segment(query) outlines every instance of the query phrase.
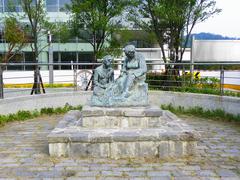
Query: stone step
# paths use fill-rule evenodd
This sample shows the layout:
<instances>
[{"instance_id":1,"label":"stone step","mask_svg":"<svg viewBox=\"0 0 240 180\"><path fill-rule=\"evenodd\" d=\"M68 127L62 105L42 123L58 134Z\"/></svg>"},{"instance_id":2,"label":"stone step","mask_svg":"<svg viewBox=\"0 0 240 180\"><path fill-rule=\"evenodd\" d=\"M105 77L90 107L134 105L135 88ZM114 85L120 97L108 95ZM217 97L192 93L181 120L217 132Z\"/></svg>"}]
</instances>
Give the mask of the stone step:
<instances>
[{"instance_id":1,"label":"stone step","mask_svg":"<svg viewBox=\"0 0 240 180\"><path fill-rule=\"evenodd\" d=\"M199 134L175 115L167 111L164 111L158 108L126 108L93 108L85 107L82 112L78 111L70 111L59 123L56 128L52 131L48 137L49 145L49 152L51 156L66 156L89 157L125 158L134 157L157 157L161 158L180 157L196 154L196 150L197 142L199 138ZM147 112L154 112L151 116L147 116ZM117 124L112 128L111 124L117 121ZM160 114L156 116L155 112ZM102 124L99 122L105 122Z\"/></svg>"},{"instance_id":2,"label":"stone step","mask_svg":"<svg viewBox=\"0 0 240 180\"><path fill-rule=\"evenodd\" d=\"M82 117L80 120L79 125L86 128L149 128L160 127L164 124L164 120L160 118L163 116L163 111L159 108L154 107L122 108L108 108L90 107L88 106L83 108L82 113Z\"/></svg>"}]
</instances>

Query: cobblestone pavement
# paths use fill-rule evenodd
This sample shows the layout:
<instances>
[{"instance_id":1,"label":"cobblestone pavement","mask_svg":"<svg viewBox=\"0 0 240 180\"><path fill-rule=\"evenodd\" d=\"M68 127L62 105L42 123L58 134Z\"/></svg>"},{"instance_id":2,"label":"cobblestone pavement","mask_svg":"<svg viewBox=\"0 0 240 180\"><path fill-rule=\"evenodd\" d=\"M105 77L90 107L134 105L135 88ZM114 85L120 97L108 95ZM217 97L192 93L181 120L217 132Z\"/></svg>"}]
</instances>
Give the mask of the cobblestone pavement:
<instances>
[{"instance_id":1,"label":"cobblestone pavement","mask_svg":"<svg viewBox=\"0 0 240 180\"><path fill-rule=\"evenodd\" d=\"M143 159L139 160L133 159L117 160L95 159L52 158L48 156L48 147L46 137L61 117L57 116L47 117L48 116L22 122L16 122L10 123L0 129L0 179L62 179L107 180L129 179L136 180L193 180L198 179L215 180L219 179L234 180L240 179L240 126L232 123L220 122L186 116L181 116L182 119L193 126L197 130L201 133L202 137L198 149L198 156L193 158L164 160L152 159Z\"/></svg>"}]
</instances>

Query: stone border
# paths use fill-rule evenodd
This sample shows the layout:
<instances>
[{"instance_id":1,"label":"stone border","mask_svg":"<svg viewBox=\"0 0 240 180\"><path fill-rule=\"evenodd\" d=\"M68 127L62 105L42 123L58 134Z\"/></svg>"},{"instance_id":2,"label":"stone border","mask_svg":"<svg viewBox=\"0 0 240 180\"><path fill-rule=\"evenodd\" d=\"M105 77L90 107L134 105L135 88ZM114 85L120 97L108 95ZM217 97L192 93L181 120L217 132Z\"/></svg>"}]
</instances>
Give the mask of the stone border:
<instances>
[{"instance_id":1,"label":"stone border","mask_svg":"<svg viewBox=\"0 0 240 180\"><path fill-rule=\"evenodd\" d=\"M240 115L239 109L240 105L240 97L234 97L211 95L202 94L186 93L175 92L163 91L149 91L149 104L159 106L163 104L168 104L172 103L173 106L182 106L186 108L194 107L198 106L203 108L209 110L221 109L228 113L236 115ZM52 93L41 95L25 96L13 98L7 98L0 101L0 114L6 114L15 113L20 110L35 110L35 109L39 110L45 107L56 107L63 106L67 103L74 106L81 105L86 105L91 96L92 92L88 91L77 91L79 92L56 93Z\"/></svg>"}]
</instances>

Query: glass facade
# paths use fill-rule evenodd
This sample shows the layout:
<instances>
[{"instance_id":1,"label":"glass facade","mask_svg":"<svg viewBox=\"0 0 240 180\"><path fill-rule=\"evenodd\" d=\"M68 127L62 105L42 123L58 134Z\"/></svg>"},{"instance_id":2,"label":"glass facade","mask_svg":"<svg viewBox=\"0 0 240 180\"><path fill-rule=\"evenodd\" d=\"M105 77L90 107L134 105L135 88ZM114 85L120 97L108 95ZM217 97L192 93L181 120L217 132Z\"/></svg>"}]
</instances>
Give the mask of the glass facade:
<instances>
[{"instance_id":1,"label":"glass facade","mask_svg":"<svg viewBox=\"0 0 240 180\"><path fill-rule=\"evenodd\" d=\"M65 8L65 4L70 4L71 2L71 0L46 0L46 6L47 12L54 12L65 11L64 8Z\"/></svg>"},{"instance_id":2,"label":"glass facade","mask_svg":"<svg viewBox=\"0 0 240 180\"><path fill-rule=\"evenodd\" d=\"M85 49L85 48L81 49L81 52L76 48L72 45L80 43L87 43L84 40L73 37L66 42L74 44L68 46L71 48L71 52L66 52L63 50L55 50L53 53L53 62L56 63L64 63L75 62L88 63L93 61L94 57L92 52L90 52L91 50L89 47ZM0 13L3 12L22 12L21 4L21 0L0 0ZM72 0L44 0L45 4L46 11L49 12L59 12L64 11L65 7L66 4L70 4ZM34 58L33 53L34 52L28 52L32 50L23 50L24 52L15 56L11 61L13 63L17 62L20 63L32 63ZM8 70L33 70L33 66L26 66L22 65L24 66L9 66ZM46 48L42 53L41 59L43 62L47 62L48 56L48 52L49 52ZM55 65L54 68L59 70L64 69L71 69L72 67L68 65ZM6 49L5 46L6 41L5 41L1 31L1 28L0 30L0 43L4 43L5 44L0 44L2 48ZM89 65L82 65L77 67L79 68L77 69L90 69L93 67ZM52 38L52 42L55 42L61 44L61 43L58 38L53 36ZM0 53L3 52L4 54L5 50L1 49L0 49ZM33 4L37 0L32 0ZM51 13L48 15L52 16ZM59 13L60 15L63 13ZM0 54L0 58L1 58L1 54Z\"/></svg>"},{"instance_id":3,"label":"glass facade","mask_svg":"<svg viewBox=\"0 0 240 180\"><path fill-rule=\"evenodd\" d=\"M21 4L21 0L0 0L0 12L22 12ZM65 4L70 4L71 2L71 0L45 0L46 6L47 13L48 12L56 12L65 11Z\"/></svg>"},{"instance_id":4,"label":"glass facade","mask_svg":"<svg viewBox=\"0 0 240 180\"><path fill-rule=\"evenodd\" d=\"M0 13L3 12L3 0L0 0Z\"/></svg>"},{"instance_id":5,"label":"glass facade","mask_svg":"<svg viewBox=\"0 0 240 180\"><path fill-rule=\"evenodd\" d=\"M2 7L2 11L7 12L20 12L22 11L21 2L20 0L2 0L1 3Z\"/></svg>"},{"instance_id":6,"label":"glass facade","mask_svg":"<svg viewBox=\"0 0 240 180\"><path fill-rule=\"evenodd\" d=\"M54 52L53 55L53 59L54 63L68 63L72 61L73 62L82 63L86 63L93 62L94 58L94 56L92 52L73 52ZM71 69L71 66L60 65L56 65L55 64L54 69L58 70L63 69ZM93 67L90 65L79 65L78 69L90 69Z\"/></svg>"},{"instance_id":7,"label":"glass facade","mask_svg":"<svg viewBox=\"0 0 240 180\"><path fill-rule=\"evenodd\" d=\"M59 11L65 11L65 6L66 4L70 4L71 2L71 0L59 0Z\"/></svg>"},{"instance_id":8,"label":"glass facade","mask_svg":"<svg viewBox=\"0 0 240 180\"><path fill-rule=\"evenodd\" d=\"M58 1L60 0L46 0L46 6L47 12L58 12Z\"/></svg>"}]
</instances>

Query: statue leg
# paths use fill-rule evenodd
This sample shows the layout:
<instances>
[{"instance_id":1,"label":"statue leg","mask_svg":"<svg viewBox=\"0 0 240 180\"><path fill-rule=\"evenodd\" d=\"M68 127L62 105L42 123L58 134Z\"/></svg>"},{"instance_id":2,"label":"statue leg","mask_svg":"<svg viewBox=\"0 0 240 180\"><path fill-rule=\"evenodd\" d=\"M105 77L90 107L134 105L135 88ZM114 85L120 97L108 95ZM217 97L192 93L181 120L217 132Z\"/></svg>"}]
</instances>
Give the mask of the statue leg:
<instances>
[{"instance_id":1,"label":"statue leg","mask_svg":"<svg viewBox=\"0 0 240 180\"><path fill-rule=\"evenodd\" d=\"M133 74L130 74L126 77L123 91L123 95L124 97L128 97L130 94L130 92L129 92L131 88L132 88L134 83L135 77Z\"/></svg>"}]
</instances>

